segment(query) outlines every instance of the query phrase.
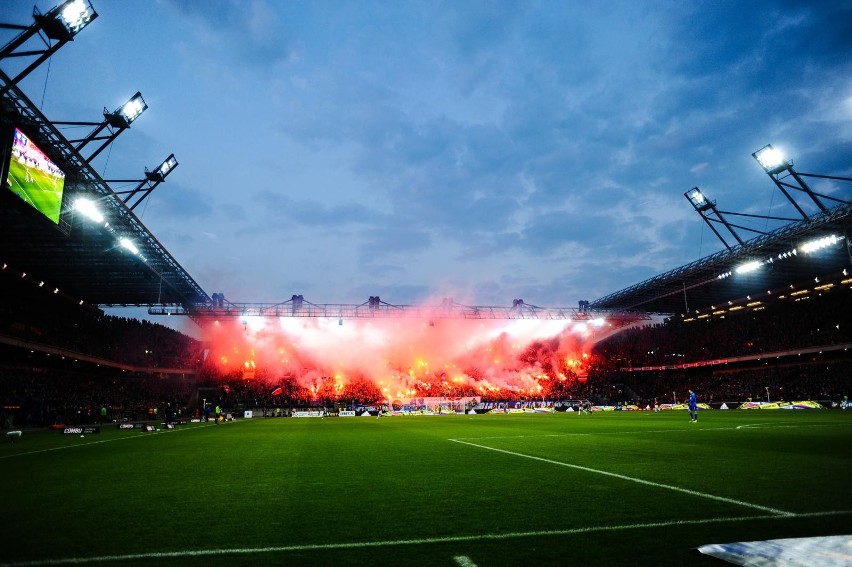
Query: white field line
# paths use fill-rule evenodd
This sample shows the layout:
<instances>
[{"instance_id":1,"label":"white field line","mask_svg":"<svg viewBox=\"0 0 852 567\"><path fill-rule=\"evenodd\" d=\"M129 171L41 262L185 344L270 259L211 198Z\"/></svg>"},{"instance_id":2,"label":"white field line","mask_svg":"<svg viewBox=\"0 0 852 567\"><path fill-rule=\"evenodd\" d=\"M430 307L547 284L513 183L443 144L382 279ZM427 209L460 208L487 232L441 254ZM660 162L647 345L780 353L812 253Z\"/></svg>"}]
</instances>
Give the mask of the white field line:
<instances>
[{"instance_id":1,"label":"white field line","mask_svg":"<svg viewBox=\"0 0 852 567\"><path fill-rule=\"evenodd\" d=\"M509 455L538 461L611 477L652 487L675 491L693 496L719 501L763 511L782 516L794 516L794 513L760 505L674 486L659 483L606 471L525 454L491 447L457 439L448 439L454 442Z\"/></svg>"},{"instance_id":2,"label":"white field line","mask_svg":"<svg viewBox=\"0 0 852 567\"><path fill-rule=\"evenodd\" d=\"M16 457L20 457L35 454L75 448L132 439L147 438L161 434L169 433L170 434L180 432L197 430L202 428L216 426L215 424L205 424L186 428L164 429L159 429L154 432L140 432L143 434L131 436L129 432L127 437L118 437L110 439L86 442L73 445L69 445L36 450L0 456L0 460ZM62 435L60 432L56 434ZM238 422L235 421L230 424ZM224 423L219 425L225 425Z\"/></svg>"},{"instance_id":3,"label":"white field line","mask_svg":"<svg viewBox=\"0 0 852 567\"><path fill-rule=\"evenodd\" d=\"M55 565L82 565L103 562L116 562L145 559L176 559L236 555L355 549L365 549L396 546L406 546L485 541L497 541L533 537L570 536L580 534L614 532L642 529L649 529L712 524L784 519L852 515L852 509L782 516L776 515L761 515L742 517L727 517L618 525L614 526L593 526L570 529L486 534L377 541L257 547L249 548L205 549L113 555L48 559L4 563L0 563L0 567L35 567Z\"/></svg>"},{"instance_id":4,"label":"white field line","mask_svg":"<svg viewBox=\"0 0 852 567\"><path fill-rule=\"evenodd\" d=\"M817 427L836 427L831 424L803 424L789 425L767 424L748 424L744 425L728 427L691 427L676 429L652 430L631 430L604 432L586 433L556 433L550 434L528 435L487 436L471 437L461 437L456 439L457 441L468 440L505 439L524 438L547 437L569 437L592 436L636 435L666 433L701 432L714 431L712 432L725 431L735 432L745 429L764 428L794 428Z\"/></svg>"},{"instance_id":5,"label":"white field line","mask_svg":"<svg viewBox=\"0 0 852 567\"><path fill-rule=\"evenodd\" d=\"M465 556L455 556L454 561L461 567L478 567L469 557Z\"/></svg>"},{"instance_id":6,"label":"white field line","mask_svg":"<svg viewBox=\"0 0 852 567\"><path fill-rule=\"evenodd\" d=\"M760 423L756 424L746 424L735 427L736 429L767 428L794 428L817 427L836 427L836 424L800 424L788 425L772 423Z\"/></svg>"}]
</instances>

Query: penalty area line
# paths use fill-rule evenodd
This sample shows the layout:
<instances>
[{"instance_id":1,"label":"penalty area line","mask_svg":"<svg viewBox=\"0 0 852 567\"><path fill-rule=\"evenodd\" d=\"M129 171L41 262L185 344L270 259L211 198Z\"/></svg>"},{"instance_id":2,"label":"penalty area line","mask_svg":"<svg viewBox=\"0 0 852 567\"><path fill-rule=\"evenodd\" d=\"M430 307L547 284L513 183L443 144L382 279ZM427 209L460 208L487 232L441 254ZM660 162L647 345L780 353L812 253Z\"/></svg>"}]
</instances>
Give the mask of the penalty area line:
<instances>
[{"instance_id":1,"label":"penalty area line","mask_svg":"<svg viewBox=\"0 0 852 567\"><path fill-rule=\"evenodd\" d=\"M768 520L799 519L803 518L845 515L852 515L852 510L835 511L797 514L788 516L770 515L762 515L739 517L726 517L617 525L613 526L593 526L569 529L519 532L511 532L500 534L487 534L362 542L273 546L249 548L206 549L163 552L159 552L34 560L4 563L0 563L0 567L35 567L55 565L82 565L103 562L115 562L145 559L168 559L273 553L359 549L387 547L486 541L496 541L535 537L566 536L594 533L615 532L643 529L649 529Z\"/></svg>"},{"instance_id":2,"label":"penalty area line","mask_svg":"<svg viewBox=\"0 0 852 567\"><path fill-rule=\"evenodd\" d=\"M660 483L598 469L563 462L545 458L486 446L457 439L448 439L454 442L518 457L525 458L542 462L606 476L649 486L678 492L694 496L746 507L781 516L795 516L794 513L730 498L710 494L698 491Z\"/></svg>"}]
</instances>

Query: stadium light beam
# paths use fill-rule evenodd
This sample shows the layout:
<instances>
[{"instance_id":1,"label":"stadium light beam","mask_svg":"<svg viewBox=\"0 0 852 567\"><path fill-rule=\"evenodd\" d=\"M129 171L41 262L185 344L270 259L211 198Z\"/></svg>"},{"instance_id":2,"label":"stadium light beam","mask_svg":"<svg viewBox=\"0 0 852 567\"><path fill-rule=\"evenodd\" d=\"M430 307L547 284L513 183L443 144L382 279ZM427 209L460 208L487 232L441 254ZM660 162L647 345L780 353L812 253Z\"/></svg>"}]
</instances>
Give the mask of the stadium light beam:
<instances>
[{"instance_id":1,"label":"stadium light beam","mask_svg":"<svg viewBox=\"0 0 852 567\"><path fill-rule=\"evenodd\" d=\"M119 244L124 248L132 253L132 254L137 255L139 254L139 250L135 244L129 239L125 237L121 237L119 240Z\"/></svg>"},{"instance_id":2,"label":"stadium light beam","mask_svg":"<svg viewBox=\"0 0 852 567\"><path fill-rule=\"evenodd\" d=\"M804 253L809 254L833 245L840 240L840 236L832 235L831 235L817 239L811 240L805 243L798 248L800 250Z\"/></svg>"},{"instance_id":3,"label":"stadium light beam","mask_svg":"<svg viewBox=\"0 0 852 567\"><path fill-rule=\"evenodd\" d=\"M711 205L709 201L707 200L698 187L694 187L694 188L688 191L684 194L696 210L696 211L700 211L708 209Z\"/></svg>"},{"instance_id":4,"label":"stadium light beam","mask_svg":"<svg viewBox=\"0 0 852 567\"><path fill-rule=\"evenodd\" d=\"M111 127L123 129L128 128L148 107L143 98L141 92L137 91L128 101L111 113L104 112L105 119Z\"/></svg>"},{"instance_id":5,"label":"stadium light beam","mask_svg":"<svg viewBox=\"0 0 852 567\"><path fill-rule=\"evenodd\" d=\"M97 207L94 202L86 198L81 198L75 199L74 208L75 210L81 213L88 218L98 223L104 222L104 217Z\"/></svg>"},{"instance_id":6,"label":"stadium light beam","mask_svg":"<svg viewBox=\"0 0 852 567\"><path fill-rule=\"evenodd\" d=\"M734 271L738 274L744 274L753 272L757 270L761 267L761 262L755 260L741 265L737 266Z\"/></svg>"},{"instance_id":7,"label":"stadium light beam","mask_svg":"<svg viewBox=\"0 0 852 567\"><path fill-rule=\"evenodd\" d=\"M818 194L813 191L798 172L793 167L793 162L786 159L782 152L774 148L771 144L767 145L753 153L752 155L770 177L778 188L804 219L809 219L808 215L787 190L789 188L806 194L821 212L827 212L827 208L821 201ZM783 177L780 176L784 172L789 174ZM796 184L790 183L791 178Z\"/></svg>"},{"instance_id":8,"label":"stadium light beam","mask_svg":"<svg viewBox=\"0 0 852 567\"><path fill-rule=\"evenodd\" d=\"M98 16L90 2L82 0L68 0L43 15L34 15L34 19L38 22L41 28L50 39L61 41L72 41L75 36Z\"/></svg>"},{"instance_id":9,"label":"stadium light beam","mask_svg":"<svg viewBox=\"0 0 852 567\"><path fill-rule=\"evenodd\" d=\"M179 165L173 153L165 159L155 170L150 172L146 170L145 175L148 180L153 181L162 182L177 165Z\"/></svg>"},{"instance_id":10,"label":"stadium light beam","mask_svg":"<svg viewBox=\"0 0 852 567\"><path fill-rule=\"evenodd\" d=\"M792 167L792 162L785 159L782 152L774 148L770 143L751 154L754 158L768 174L776 175Z\"/></svg>"}]
</instances>

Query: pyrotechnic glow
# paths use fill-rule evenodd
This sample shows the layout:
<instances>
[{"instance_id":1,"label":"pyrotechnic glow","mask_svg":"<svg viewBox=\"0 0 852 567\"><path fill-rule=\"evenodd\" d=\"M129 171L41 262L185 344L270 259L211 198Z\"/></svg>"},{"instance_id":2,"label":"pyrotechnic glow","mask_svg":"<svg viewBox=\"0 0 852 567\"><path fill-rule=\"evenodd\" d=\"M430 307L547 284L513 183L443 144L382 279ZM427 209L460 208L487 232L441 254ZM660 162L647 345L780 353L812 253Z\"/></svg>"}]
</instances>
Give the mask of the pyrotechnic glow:
<instances>
[{"instance_id":1,"label":"pyrotechnic glow","mask_svg":"<svg viewBox=\"0 0 852 567\"><path fill-rule=\"evenodd\" d=\"M290 379L316 396L323 392L341 394L349 384L371 384L387 397L441 395L449 389L463 387L479 393L498 390L534 395L542 392L542 383L571 380L584 373L591 344L614 331L601 320L591 324L546 320L481 320L445 319L431 322L413 319L348 319L340 326L336 318L281 318L277 321L260 317L246 317L204 325L204 336L223 372L233 377L240 367L254 378L275 385ZM238 368L228 364L237 359Z\"/></svg>"},{"instance_id":2,"label":"pyrotechnic glow","mask_svg":"<svg viewBox=\"0 0 852 567\"><path fill-rule=\"evenodd\" d=\"M256 332L262 329L266 324L266 318L259 316L243 316L241 320L243 324L250 328L252 331Z\"/></svg>"}]
</instances>

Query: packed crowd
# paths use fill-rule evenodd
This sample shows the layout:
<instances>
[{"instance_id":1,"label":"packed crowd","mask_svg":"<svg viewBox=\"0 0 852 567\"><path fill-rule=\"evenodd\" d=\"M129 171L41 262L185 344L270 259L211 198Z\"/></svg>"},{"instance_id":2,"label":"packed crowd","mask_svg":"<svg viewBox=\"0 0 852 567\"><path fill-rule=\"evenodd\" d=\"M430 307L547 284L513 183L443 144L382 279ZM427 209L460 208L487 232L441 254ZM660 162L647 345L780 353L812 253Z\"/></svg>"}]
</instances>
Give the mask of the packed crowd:
<instances>
[{"instance_id":1,"label":"packed crowd","mask_svg":"<svg viewBox=\"0 0 852 567\"><path fill-rule=\"evenodd\" d=\"M108 361L144 368L187 368L196 366L204 353L202 343L171 328L145 320L107 315L100 309L73 301L61 294L55 294L37 282L16 281L22 278L9 278L10 274L0 272L0 282L15 290L16 301L0 302L0 335L32 344L35 348L45 346L101 358Z\"/></svg>"},{"instance_id":2,"label":"packed crowd","mask_svg":"<svg viewBox=\"0 0 852 567\"><path fill-rule=\"evenodd\" d=\"M721 318L697 319L693 316L676 318L665 324L625 330L596 345L595 352L599 359L606 362L609 369L679 364L713 359L746 356L818 346L838 345L852 342L852 299L848 290L842 289L820 295L805 300L789 298L775 302L765 309L742 312Z\"/></svg>"},{"instance_id":3,"label":"packed crowd","mask_svg":"<svg viewBox=\"0 0 852 567\"><path fill-rule=\"evenodd\" d=\"M48 426L55 424L89 424L104 421L111 422L145 420L163 416L166 403L185 412L186 404L194 395L194 382L179 376L162 377L149 374L121 373L109 368L88 367L84 370L50 367L35 369L0 369L0 428Z\"/></svg>"}]
</instances>

